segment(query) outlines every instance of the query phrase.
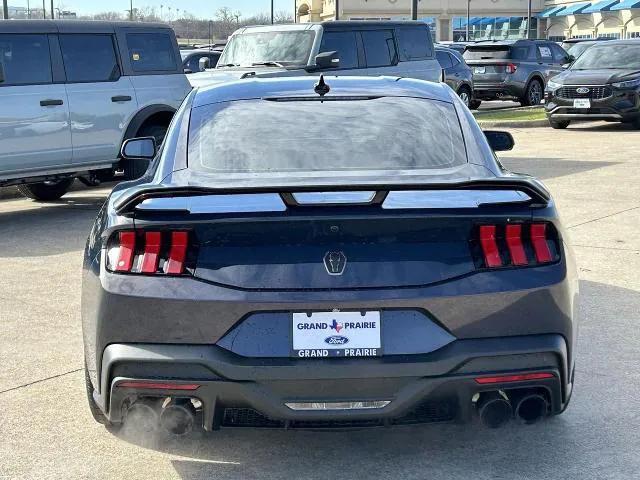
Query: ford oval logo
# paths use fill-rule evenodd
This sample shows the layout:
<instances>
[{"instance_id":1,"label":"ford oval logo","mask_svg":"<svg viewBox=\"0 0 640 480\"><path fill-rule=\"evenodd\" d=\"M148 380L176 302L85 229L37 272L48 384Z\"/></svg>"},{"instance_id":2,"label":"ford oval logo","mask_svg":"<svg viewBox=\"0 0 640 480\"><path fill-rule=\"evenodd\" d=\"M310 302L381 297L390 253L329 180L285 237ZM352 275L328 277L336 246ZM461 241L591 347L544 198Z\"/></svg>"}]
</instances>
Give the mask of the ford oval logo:
<instances>
[{"instance_id":1,"label":"ford oval logo","mask_svg":"<svg viewBox=\"0 0 640 480\"><path fill-rule=\"evenodd\" d=\"M580 87L576 89L577 93L581 94L585 94L589 93L590 89L585 87Z\"/></svg>"},{"instance_id":2,"label":"ford oval logo","mask_svg":"<svg viewBox=\"0 0 640 480\"><path fill-rule=\"evenodd\" d=\"M344 345L348 343L349 339L346 337L338 335L328 336L324 341L328 344L331 345Z\"/></svg>"}]
</instances>

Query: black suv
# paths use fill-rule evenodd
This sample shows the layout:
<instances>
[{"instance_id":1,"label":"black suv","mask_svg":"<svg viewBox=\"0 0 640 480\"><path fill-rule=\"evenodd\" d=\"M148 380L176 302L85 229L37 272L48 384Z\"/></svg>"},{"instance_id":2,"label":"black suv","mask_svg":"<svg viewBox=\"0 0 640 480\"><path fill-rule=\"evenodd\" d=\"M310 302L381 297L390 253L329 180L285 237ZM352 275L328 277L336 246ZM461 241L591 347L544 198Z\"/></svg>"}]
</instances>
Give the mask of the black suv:
<instances>
[{"instance_id":1,"label":"black suv","mask_svg":"<svg viewBox=\"0 0 640 480\"><path fill-rule=\"evenodd\" d=\"M604 42L588 48L566 71L549 81L545 92L547 116L552 128L566 128L572 120L602 120L632 123L640 129L640 40L621 40Z\"/></svg>"},{"instance_id":2,"label":"black suv","mask_svg":"<svg viewBox=\"0 0 640 480\"><path fill-rule=\"evenodd\" d=\"M478 100L485 100L508 99L519 101L523 106L536 105L542 101L544 88L548 79L562 72L564 65L570 63L570 56L558 44L545 40L518 40L514 41L490 41L480 42L467 46L463 56L468 65L473 69L474 81L474 97Z\"/></svg>"}]
</instances>

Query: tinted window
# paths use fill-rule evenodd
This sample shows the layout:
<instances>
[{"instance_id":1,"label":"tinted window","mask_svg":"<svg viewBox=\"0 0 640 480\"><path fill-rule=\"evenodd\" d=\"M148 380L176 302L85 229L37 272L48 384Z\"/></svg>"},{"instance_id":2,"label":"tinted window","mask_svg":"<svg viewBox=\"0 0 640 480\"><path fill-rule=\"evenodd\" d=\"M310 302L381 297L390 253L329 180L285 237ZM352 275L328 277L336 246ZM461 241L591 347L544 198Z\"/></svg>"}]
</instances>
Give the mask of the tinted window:
<instances>
[{"instance_id":1,"label":"tinted window","mask_svg":"<svg viewBox=\"0 0 640 480\"><path fill-rule=\"evenodd\" d=\"M452 64L451 59L447 52L436 50L436 58L440 64L441 67L445 69L448 68L452 67Z\"/></svg>"},{"instance_id":2,"label":"tinted window","mask_svg":"<svg viewBox=\"0 0 640 480\"><path fill-rule=\"evenodd\" d=\"M622 44L606 45L607 42L603 42L603 45L595 45L587 49L574 63L571 69L615 69L640 70L640 42L636 44Z\"/></svg>"},{"instance_id":3,"label":"tinted window","mask_svg":"<svg viewBox=\"0 0 640 480\"><path fill-rule=\"evenodd\" d=\"M556 44L549 44L553 54L554 62L562 64L566 63L568 54L565 50L558 45Z\"/></svg>"},{"instance_id":4,"label":"tinted window","mask_svg":"<svg viewBox=\"0 0 640 480\"><path fill-rule=\"evenodd\" d=\"M251 100L217 103L194 108L191 113L188 153L189 168L211 172L255 175L260 173L264 179L268 176L285 176L295 172L305 177L318 176L343 176L376 171L383 175L388 171L434 169L451 167L466 163L466 154L461 130L453 104L423 99L383 97L377 99L342 101L279 101Z\"/></svg>"},{"instance_id":5,"label":"tinted window","mask_svg":"<svg viewBox=\"0 0 640 480\"><path fill-rule=\"evenodd\" d=\"M431 44L427 28L423 27L402 27L397 29L397 36L400 60L403 61L426 58L431 56Z\"/></svg>"},{"instance_id":6,"label":"tinted window","mask_svg":"<svg viewBox=\"0 0 640 480\"><path fill-rule=\"evenodd\" d=\"M59 36L65 70L68 82L95 82L115 80L119 77L120 73L116 57L112 36L106 35L65 34Z\"/></svg>"},{"instance_id":7,"label":"tinted window","mask_svg":"<svg viewBox=\"0 0 640 480\"><path fill-rule=\"evenodd\" d=\"M9 35L0 35L0 62L4 75L4 81L0 82L0 86L7 85L17 85L51 83L52 79L48 37L44 35L32 35L13 34Z\"/></svg>"},{"instance_id":8,"label":"tinted window","mask_svg":"<svg viewBox=\"0 0 640 480\"><path fill-rule=\"evenodd\" d=\"M139 72L164 71L172 71L176 69L173 43L169 34L159 33L128 33L127 38L129 57L133 70Z\"/></svg>"},{"instance_id":9,"label":"tinted window","mask_svg":"<svg viewBox=\"0 0 640 480\"><path fill-rule=\"evenodd\" d=\"M355 32L351 31L352 32L325 32L323 35L320 47L319 52L337 51L340 59L340 68L356 68L358 65L357 48Z\"/></svg>"},{"instance_id":10,"label":"tinted window","mask_svg":"<svg viewBox=\"0 0 640 480\"><path fill-rule=\"evenodd\" d=\"M366 63L368 67L372 67L389 66L395 63L396 53L392 30L374 30L372 31L362 31L361 33L365 51Z\"/></svg>"},{"instance_id":11,"label":"tinted window","mask_svg":"<svg viewBox=\"0 0 640 480\"><path fill-rule=\"evenodd\" d=\"M532 49L530 45L519 45L517 46L512 46L510 50L510 58L514 60L528 60L532 58Z\"/></svg>"},{"instance_id":12,"label":"tinted window","mask_svg":"<svg viewBox=\"0 0 640 480\"><path fill-rule=\"evenodd\" d=\"M538 47L538 51L543 62L549 63L553 62L553 58L552 55L551 50L548 45L539 45Z\"/></svg>"}]
</instances>

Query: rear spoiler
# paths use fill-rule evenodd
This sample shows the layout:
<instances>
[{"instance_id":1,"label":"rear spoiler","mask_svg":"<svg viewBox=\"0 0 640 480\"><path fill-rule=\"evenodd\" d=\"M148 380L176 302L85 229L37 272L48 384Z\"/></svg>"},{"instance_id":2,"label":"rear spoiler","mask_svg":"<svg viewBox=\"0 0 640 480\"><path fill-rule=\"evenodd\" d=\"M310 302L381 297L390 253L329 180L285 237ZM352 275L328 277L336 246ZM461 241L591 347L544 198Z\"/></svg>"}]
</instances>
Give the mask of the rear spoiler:
<instances>
[{"instance_id":1,"label":"rear spoiler","mask_svg":"<svg viewBox=\"0 0 640 480\"><path fill-rule=\"evenodd\" d=\"M527 196L526 202L532 207L541 208L547 206L550 201L550 194L543 185L532 177L517 177L513 176L460 182L405 184L364 184L348 185L324 184L295 186L290 185L261 187L247 186L224 188L217 188L194 186L181 187L171 186L143 185L124 191L122 196L114 201L114 207L117 214L122 215L131 214L143 201L151 199L185 197L209 195L213 196L247 194L278 194L286 206L301 206L300 202L296 201L295 194L306 192L373 192L369 201L356 203L371 205L381 205L390 192L411 191L468 190L472 191L485 190L511 190L523 193Z\"/></svg>"}]
</instances>

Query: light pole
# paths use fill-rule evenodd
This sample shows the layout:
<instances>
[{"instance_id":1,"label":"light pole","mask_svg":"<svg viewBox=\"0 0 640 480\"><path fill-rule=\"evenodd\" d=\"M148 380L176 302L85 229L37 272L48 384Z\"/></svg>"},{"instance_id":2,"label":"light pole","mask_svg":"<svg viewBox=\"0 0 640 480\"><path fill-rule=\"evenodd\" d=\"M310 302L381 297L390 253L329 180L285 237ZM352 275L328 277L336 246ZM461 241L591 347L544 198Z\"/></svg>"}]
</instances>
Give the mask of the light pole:
<instances>
[{"instance_id":1,"label":"light pole","mask_svg":"<svg viewBox=\"0 0 640 480\"><path fill-rule=\"evenodd\" d=\"M50 4L51 8L51 19L55 19L54 2L55 1L51 0Z\"/></svg>"},{"instance_id":2,"label":"light pole","mask_svg":"<svg viewBox=\"0 0 640 480\"><path fill-rule=\"evenodd\" d=\"M133 0L130 0L129 18L132 22L134 17L133 4Z\"/></svg>"},{"instance_id":3,"label":"light pole","mask_svg":"<svg viewBox=\"0 0 640 480\"><path fill-rule=\"evenodd\" d=\"M526 38L529 39L531 38L531 16L532 4L531 0L528 0L527 20L527 34Z\"/></svg>"},{"instance_id":4,"label":"light pole","mask_svg":"<svg viewBox=\"0 0 640 480\"><path fill-rule=\"evenodd\" d=\"M335 0L335 20L339 20L339 0Z\"/></svg>"},{"instance_id":5,"label":"light pole","mask_svg":"<svg viewBox=\"0 0 640 480\"><path fill-rule=\"evenodd\" d=\"M273 26L274 22L274 0L271 0L271 2L270 7L271 5L270 14L271 23Z\"/></svg>"},{"instance_id":6,"label":"light pole","mask_svg":"<svg viewBox=\"0 0 640 480\"><path fill-rule=\"evenodd\" d=\"M413 20L417 20L418 4L418 0L411 0L411 19Z\"/></svg>"},{"instance_id":7,"label":"light pole","mask_svg":"<svg viewBox=\"0 0 640 480\"><path fill-rule=\"evenodd\" d=\"M466 32L465 39L468 43L470 40L470 36L469 38L470 32L470 4L471 0L467 0L467 11L466 28Z\"/></svg>"},{"instance_id":8,"label":"light pole","mask_svg":"<svg viewBox=\"0 0 640 480\"><path fill-rule=\"evenodd\" d=\"M42 1L43 11L43 19L46 19L46 5L45 0Z\"/></svg>"},{"instance_id":9,"label":"light pole","mask_svg":"<svg viewBox=\"0 0 640 480\"><path fill-rule=\"evenodd\" d=\"M8 6L8 0L3 0L3 19L7 20L9 19Z\"/></svg>"}]
</instances>

